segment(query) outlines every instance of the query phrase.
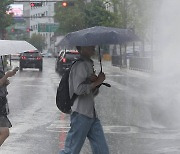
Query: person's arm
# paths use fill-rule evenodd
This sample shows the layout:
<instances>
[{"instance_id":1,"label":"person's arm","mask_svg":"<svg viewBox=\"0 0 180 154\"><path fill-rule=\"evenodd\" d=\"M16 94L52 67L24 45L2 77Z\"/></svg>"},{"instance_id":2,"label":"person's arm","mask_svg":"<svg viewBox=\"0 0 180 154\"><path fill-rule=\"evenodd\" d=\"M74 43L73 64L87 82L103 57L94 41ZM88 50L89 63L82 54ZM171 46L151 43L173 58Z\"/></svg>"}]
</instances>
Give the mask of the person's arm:
<instances>
[{"instance_id":1,"label":"person's arm","mask_svg":"<svg viewBox=\"0 0 180 154\"><path fill-rule=\"evenodd\" d=\"M16 74L17 71L15 70L10 71L6 72L6 73L0 80L0 86L1 86L5 83L7 82L7 78L10 77L11 77Z\"/></svg>"},{"instance_id":2,"label":"person's arm","mask_svg":"<svg viewBox=\"0 0 180 154\"><path fill-rule=\"evenodd\" d=\"M76 67L73 67L72 71L71 80L73 80L73 83L74 93L78 95L82 95L89 94L91 91L91 86L90 82L88 82L88 72L87 68L88 70L87 66L83 63L85 62L79 62L79 63L74 66Z\"/></svg>"},{"instance_id":3,"label":"person's arm","mask_svg":"<svg viewBox=\"0 0 180 154\"><path fill-rule=\"evenodd\" d=\"M86 81L88 77L87 74L87 69L85 65L83 64L85 63L79 63L73 70L73 76L71 78L73 81L74 89L74 93L77 93L75 94L80 95L89 94L91 91L92 90L102 83L105 79L105 75L104 73L100 73L97 78L94 82L88 83Z\"/></svg>"}]
</instances>

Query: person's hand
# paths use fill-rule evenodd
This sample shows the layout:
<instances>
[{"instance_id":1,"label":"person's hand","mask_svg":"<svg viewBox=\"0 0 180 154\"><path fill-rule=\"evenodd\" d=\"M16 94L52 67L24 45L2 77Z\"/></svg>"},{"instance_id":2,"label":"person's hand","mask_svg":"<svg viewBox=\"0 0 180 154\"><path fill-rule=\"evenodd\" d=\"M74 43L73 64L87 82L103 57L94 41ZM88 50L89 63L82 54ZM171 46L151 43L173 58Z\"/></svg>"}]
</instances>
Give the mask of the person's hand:
<instances>
[{"instance_id":1,"label":"person's hand","mask_svg":"<svg viewBox=\"0 0 180 154\"><path fill-rule=\"evenodd\" d=\"M8 78L9 77L11 77L15 75L17 71L13 70L14 71L10 71L6 72L5 76Z\"/></svg>"},{"instance_id":2,"label":"person's hand","mask_svg":"<svg viewBox=\"0 0 180 154\"><path fill-rule=\"evenodd\" d=\"M96 74L92 74L90 77L90 81L93 82L95 82L97 79L98 78Z\"/></svg>"},{"instance_id":3,"label":"person's hand","mask_svg":"<svg viewBox=\"0 0 180 154\"><path fill-rule=\"evenodd\" d=\"M105 79L105 74L102 72L100 72L98 76L98 79L97 79L100 83L101 84Z\"/></svg>"},{"instance_id":4,"label":"person's hand","mask_svg":"<svg viewBox=\"0 0 180 154\"><path fill-rule=\"evenodd\" d=\"M10 80L9 82L8 78L4 84L5 86L6 84L6 86L10 84Z\"/></svg>"},{"instance_id":5,"label":"person's hand","mask_svg":"<svg viewBox=\"0 0 180 154\"><path fill-rule=\"evenodd\" d=\"M92 89L93 89L101 85L105 79L105 74L102 72L100 72L96 80L97 81L94 81L92 85Z\"/></svg>"},{"instance_id":6,"label":"person's hand","mask_svg":"<svg viewBox=\"0 0 180 154\"><path fill-rule=\"evenodd\" d=\"M95 80L96 86L97 86L101 85L105 79L105 74L102 72L100 72L98 76L96 82Z\"/></svg>"}]
</instances>

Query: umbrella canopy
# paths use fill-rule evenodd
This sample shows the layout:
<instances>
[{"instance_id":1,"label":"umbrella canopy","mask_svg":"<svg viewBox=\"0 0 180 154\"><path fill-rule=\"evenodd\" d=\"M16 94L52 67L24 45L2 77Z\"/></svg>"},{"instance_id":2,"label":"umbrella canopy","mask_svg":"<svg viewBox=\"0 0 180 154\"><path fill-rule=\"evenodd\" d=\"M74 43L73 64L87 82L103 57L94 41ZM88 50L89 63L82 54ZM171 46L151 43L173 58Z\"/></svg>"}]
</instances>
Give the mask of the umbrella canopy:
<instances>
[{"instance_id":1,"label":"umbrella canopy","mask_svg":"<svg viewBox=\"0 0 180 154\"><path fill-rule=\"evenodd\" d=\"M0 55L4 55L13 54L19 53L31 50L37 50L37 48L36 48L32 45L29 43L25 41L9 40L0 40Z\"/></svg>"},{"instance_id":2,"label":"umbrella canopy","mask_svg":"<svg viewBox=\"0 0 180 154\"><path fill-rule=\"evenodd\" d=\"M77 31L69 33L60 41L59 45L64 47L81 46L92 46L110 44L122 44L127 42L136 41L140 41L140 39L134 34L132 30L128 29L122 29L110 27L96 26L94 27L93 27Z\"/></svg>"}]
</instances>

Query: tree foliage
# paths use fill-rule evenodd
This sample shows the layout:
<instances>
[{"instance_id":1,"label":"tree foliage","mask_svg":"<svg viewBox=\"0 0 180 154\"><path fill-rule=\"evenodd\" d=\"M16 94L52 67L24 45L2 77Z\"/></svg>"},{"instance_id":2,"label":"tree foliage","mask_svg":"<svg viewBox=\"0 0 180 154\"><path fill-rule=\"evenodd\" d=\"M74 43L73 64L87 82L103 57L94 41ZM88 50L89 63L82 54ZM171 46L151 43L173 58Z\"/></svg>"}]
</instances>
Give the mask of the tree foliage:
<instances>
[{"instance_id":1,"label":"tree foliage","mask_svg":"<svg viewBox=\"0 0 180 154\"><path fill-rule=\"evenodd\" d=\"M61 34L78 30L89 27L96 26L109 26L123 28L129 28L134 30L136 34L137 34L142 38L147 41L150 33L151 33L152 27L153 19L156 13L155 13L158 9L160 6L162 0L150 1L152 0L91 0L91 2L90 3L86 3L82 0L77 0L74 7L70 7L62 8L59 3L59 6L57 10L56 8L56 13L55 18L60 25L59 30ZM105 5L106 2L110 3L110 7L112 7L112 12L106 10Z\"/></svg>"},{"instance_id":2,"label":"tree foliage","mask_svg":"<svg viewBox=\"0 0 180 154\"><path fill-rule=\"evenodd\" d=\"M85 19L86 27L101 26L114 26L116 22L116 18L115 14L108 11L107 11L103 2L104 1L97 0L96 0L92 1L93 2L87 4L85 10Z\"/></svg>"},{"instance_id":3,"label":"tree foliage","mask_svg":"<svg viewBox=\"0 0 180 154\"><path fill-rule=\"evenodd\" d=\"M55 12L56 12L55 16L55 20L59 23L59 27L58 32L62 34L69 32L70 32L85 28L84 14L83 9L85 5L83 1L81 0L80 0L75 3L75 6L71 7L72 6L66 7L62 7L60 2L56 4Z\"/></svg>"},{"instance_id":4,"label":"tree foliage","mask_svg":"<svg viewBox=\"0 0 180 154\"><path fill-rule=\"evenodd\" d=\"M94 0L90 3L87 3L87 4L82 0L80 0L75 3L75 5L76 6L63 8L59 2L56 7L56 13L55 18L58 23L59 21L59 31L61 34L78 30L94 26L114 26L115 21L116 23L116 18L114 14L106 10L102 0Z\"/></svg>"},{"instance_id":5,"label":"tree foliage","mask_svg":"<svg viewBox=\"0 0 180 154\"><path fill-rule=\"evenodd\" d=\"M9 5L13 3L13 0L1 0L0 3L0 34L3 35L5 35L2 33L5 33L5 28L12 24L13 20L12 19L12 15L7 14L6 11L8 11L9 7Z\"/></svg>"},{"instance_id":6,"label":"tree foliage","mask_svg":"<svg viewBox=\"0 0 180 154\"><path fill-rule=\"evenodd\" d=\"M30 43L34 46L40 51L42 51L44 48L46 44L45 43L45 38L40 34L36 34L34 33L31 37L28 42Z\"/></svg>"}]
</instances>

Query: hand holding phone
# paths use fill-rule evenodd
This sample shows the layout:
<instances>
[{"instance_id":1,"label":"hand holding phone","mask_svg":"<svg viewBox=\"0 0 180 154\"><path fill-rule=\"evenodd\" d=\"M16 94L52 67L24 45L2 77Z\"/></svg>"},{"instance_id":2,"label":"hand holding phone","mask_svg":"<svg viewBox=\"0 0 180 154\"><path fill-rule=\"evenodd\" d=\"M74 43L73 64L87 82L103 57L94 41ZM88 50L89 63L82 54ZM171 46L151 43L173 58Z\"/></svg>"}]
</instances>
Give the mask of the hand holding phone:
<instances>
[{"instance_id":1,"label":"hand holding phone","mask_svg":"<svg viewBox=\"0 0 180 154\"><path fill-rule=\"evenodd\" d=\"M19 69L19 67L15 67L13 70L13 71L17 72Z\"/></svg>"}]
</instances>

